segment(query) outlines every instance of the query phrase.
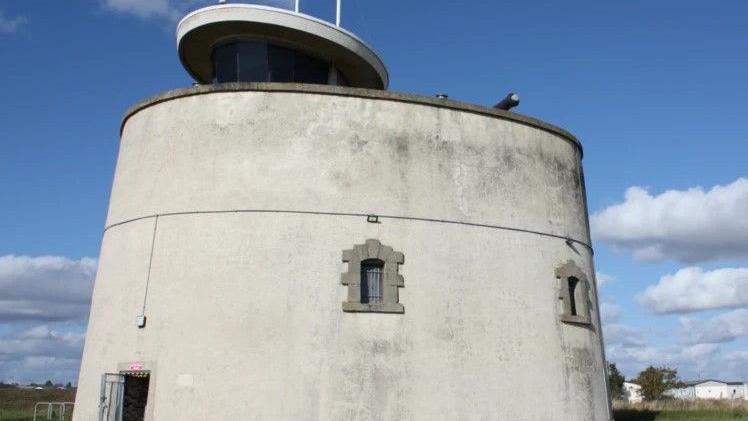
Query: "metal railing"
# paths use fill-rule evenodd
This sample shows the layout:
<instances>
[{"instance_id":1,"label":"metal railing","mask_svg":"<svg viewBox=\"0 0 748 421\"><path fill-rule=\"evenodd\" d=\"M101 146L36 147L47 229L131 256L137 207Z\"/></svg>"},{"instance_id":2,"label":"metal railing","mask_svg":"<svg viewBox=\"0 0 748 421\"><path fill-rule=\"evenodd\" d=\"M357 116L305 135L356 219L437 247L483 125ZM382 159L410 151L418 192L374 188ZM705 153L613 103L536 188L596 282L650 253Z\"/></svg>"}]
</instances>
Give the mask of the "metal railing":
<instances>
[{"instance_id":1,"label":"metal railing","mask_svg":"<svg viewBox=\"0 0 748 421\"><path fill-rule=\"evenodd\" d=\"M282 9L291 10L297 13L300 13L300 6L301 0L236 0L236 3L241 3L250 4L273 7ZM335 25L340 27L341 19L342 0L335 0ZM223 4L227 3L227 0L218 0L219 4Z\"/></svg>"},{"instance_id":2,"label":"metal railing","mask_svg":"<svg viewBox=\"0 0 748 421\"><path fill-rule=\"evenodd\" d=\"M66 419L66 409L75 407L73 402L37 402L34 407L33 421L41 420L50 421L58 420L65 421ZM46 405L46 418L37 418L39 411L39 407ZM44 416L43 411L40 416ZM55 411L55 408L58 408L58 411Z\"/></svg>"}]
</instances>

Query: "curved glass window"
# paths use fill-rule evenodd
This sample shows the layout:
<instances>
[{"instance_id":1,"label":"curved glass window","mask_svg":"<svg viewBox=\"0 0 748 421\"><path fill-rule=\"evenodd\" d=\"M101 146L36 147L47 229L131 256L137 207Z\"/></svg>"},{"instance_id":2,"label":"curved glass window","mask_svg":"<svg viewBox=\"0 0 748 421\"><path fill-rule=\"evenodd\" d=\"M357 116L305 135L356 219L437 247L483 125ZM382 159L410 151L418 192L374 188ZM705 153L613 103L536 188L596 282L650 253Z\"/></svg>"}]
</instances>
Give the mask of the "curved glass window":
<instances>
[{"instance_id":1,"label":"curved glass window","mask_svg":"<svg viewBox=\"0 0 748 421\"><path fill-rule=\"evenodd\" d=\"M282 47L257 40L259 41L238 41L217 46L213 50L214 78L215 83L234 82L289 82L323 84L328 84L330 72L330 64L295 50Z\"/></svg>"}]
</instances>

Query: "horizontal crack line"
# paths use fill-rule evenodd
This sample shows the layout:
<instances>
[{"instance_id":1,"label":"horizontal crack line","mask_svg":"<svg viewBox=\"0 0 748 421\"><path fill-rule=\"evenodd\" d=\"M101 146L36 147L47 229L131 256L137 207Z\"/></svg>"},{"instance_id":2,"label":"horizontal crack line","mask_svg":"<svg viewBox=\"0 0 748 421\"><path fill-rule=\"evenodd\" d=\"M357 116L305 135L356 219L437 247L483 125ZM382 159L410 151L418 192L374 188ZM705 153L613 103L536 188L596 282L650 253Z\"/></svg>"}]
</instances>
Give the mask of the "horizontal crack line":
<instances>
[{"instance_id":1,"label":"horizontal crack line","mask_svg":"<svg viewBox=\"0 0 748 421\"><path fill-rule=\"evenodd\" d=\"M378 214L313 211L285 210L259 209L237 209L235 210L212 210L171 212L155 214L134 218L114 223L104 228L104 233L112 228L133 222L153 218L185 215L208 214L251 213L271 213L292 214L334 216L366 217L375 216L381 219L406 220L450 224L494 229L525 233L559 239L563 240L569 244L573 243L581 245L593 252L592 246L586 242L561 235L539 231L513 227L497 225L429 218Z\"/></svg>"}]
</instances>

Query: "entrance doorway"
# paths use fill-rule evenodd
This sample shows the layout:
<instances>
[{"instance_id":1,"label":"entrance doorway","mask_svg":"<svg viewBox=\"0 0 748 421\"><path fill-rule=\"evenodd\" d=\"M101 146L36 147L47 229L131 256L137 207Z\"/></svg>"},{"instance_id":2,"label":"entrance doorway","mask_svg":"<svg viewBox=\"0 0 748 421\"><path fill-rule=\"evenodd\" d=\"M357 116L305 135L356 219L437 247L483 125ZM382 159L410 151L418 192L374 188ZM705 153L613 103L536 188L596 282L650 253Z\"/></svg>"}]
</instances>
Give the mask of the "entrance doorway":
<instances>
[{"instance_id":1,"label":"entrance doorway","mask_svg":"<svg viewBox=\"0 0 748 421\"><path fill-rule=\"evenodd\" d=\"M119 373L107 373L102 376L99 410L99 421L144 421L146 410L150 376L150 371L123 371Z\"/></svg>"},{"instance_id":2,"label":"entrance doorway","mask_svg":"<svg viewBox=\"0 0 748 421\"><path fill-rule=\"evenodd\" d=\"M150 375L149 371L135 371L133 372L124 372L124 389L122 407L122 421L144 421L148 395Z\"/></svg>"}]
</instances>

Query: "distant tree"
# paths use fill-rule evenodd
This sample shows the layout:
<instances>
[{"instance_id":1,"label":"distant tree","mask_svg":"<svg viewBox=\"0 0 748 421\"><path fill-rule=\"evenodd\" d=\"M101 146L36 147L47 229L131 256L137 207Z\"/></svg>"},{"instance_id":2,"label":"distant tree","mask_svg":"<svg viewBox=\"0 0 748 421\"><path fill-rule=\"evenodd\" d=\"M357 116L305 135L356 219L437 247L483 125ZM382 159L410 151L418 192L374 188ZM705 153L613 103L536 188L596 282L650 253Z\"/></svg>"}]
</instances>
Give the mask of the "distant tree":
<instances>
[{"instance_id":1,"label":"distant tree","mask_svg":"<svg viewBox=\"0 0 748 421\"><path fill-rule=\"evenodd\" d=\"M645 400L650 401L661 399L665 391L675 388L683 387L683 383L677 379L677 370L667 367L657 367L649 366L636 377L635 382L641 386L641 392L642 396Z\"/></svg>"},{"instance_id":2,"label":"distant tree","mask_svg":"<svg viewBox=\"0 0 748 421\"><path fill-rule=\"evenodd\" d=\"M44 387L54 387L54 385L51 380L47 380L44 385Z\"/></svg>"},{"instance_id":3,"label":"distant tree","mask_svg":"<svg viewBox=\"0 0 748 421\"><path fill-rule=\"evenodd\" d=\"M72 385L71 382L67 382L65 386L65 389L72 389Z\"/></svg>"},{"instance_id":4,"label":"distant tree","mask_svg":"<svg viewBox=\"0 0 748 421\"><path fill-rule=\"evenodd\" d=\"M616 367L615 363L609 363L608 368L609 385L610 389L611 398L615 399L619 399L623 398L624 386L625 378Z\"/></svg>"}]
</instances>

